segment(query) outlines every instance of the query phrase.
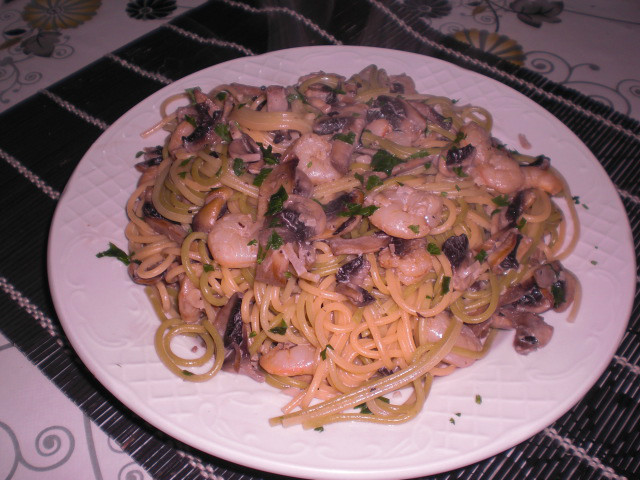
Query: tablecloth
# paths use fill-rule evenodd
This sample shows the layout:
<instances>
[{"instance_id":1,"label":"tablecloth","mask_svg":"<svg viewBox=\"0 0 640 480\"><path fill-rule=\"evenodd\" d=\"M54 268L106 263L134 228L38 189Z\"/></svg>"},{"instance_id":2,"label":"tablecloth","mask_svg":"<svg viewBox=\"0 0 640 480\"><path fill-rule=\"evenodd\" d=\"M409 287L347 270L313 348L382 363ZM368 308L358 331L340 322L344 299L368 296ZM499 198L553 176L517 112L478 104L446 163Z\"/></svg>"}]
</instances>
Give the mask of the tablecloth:
<instances>
[{"instance_id":1,"label":"tablecloth","mask_svg":"<svg viewBox=\"0 0 640 480\"><path fill-rule=\"evenodd\" d=\"M36 368L83 413L84 440L67 435L66 426L32 427L36 461L26 456L15 435L17 408L0 413L0 431L5 452L13 452L5 478L32 478L44 470L50 478L67 478L63 468L71 445L90 444L91 432L98 427L97 438L106 439L108 444L88 451L87 478L208 478L280 478L272 474L251 470L207 455L166 436L133 414L95 380L75 355L61 329L49 295L46 271L46 248L51 217L67 180L87 149L108 126L142 99L175 79L226 60L288 47L311 45L367 45L399 49L436 57L494 78L528 96L566 124L594 153L613 181L629 216L637 257L640 247L640 123L636 120L638 63L632 55L634 43L620 45L622 56L628 59L629 72L605 87L605 80L586 82L577 79L581 68L599 71L578 59L567 62L555 59L555 69L565 68L566 73L554 77L538 52L548 50L529 44L522 28L542 29L569 21L571 15L617 24L611 35L617 41L638 39L627 31L637 23L632 1L624 18L607 18L607 10L593 2L580 12L551 1L475 2L358 0L347 2L207 1L125 45L105 53L91 63L1 112L0 163L3 193L1 287L2 310L0 328L7 342L0 342L0 355L23 355L26 370ZM640 319L637 294L627 332L609 366L589 393L562 418L525 442L487 460L432 478L497 479L520 478L638 478L640 474ZM102 447L123 453L117 468L97 468L91 457ZM3 389L25 389L20 372L3 372ZM128 2L146 8L170 7L173 2ZM48 10L37 10L44 2L29 2L45 22ZM77 2L90 9L101 2ZM35 33L51 32L43 23ZM613 60L608 49L601 62ZM29 45L24 37L12 45Z\"/></svg>"}]
</instances>

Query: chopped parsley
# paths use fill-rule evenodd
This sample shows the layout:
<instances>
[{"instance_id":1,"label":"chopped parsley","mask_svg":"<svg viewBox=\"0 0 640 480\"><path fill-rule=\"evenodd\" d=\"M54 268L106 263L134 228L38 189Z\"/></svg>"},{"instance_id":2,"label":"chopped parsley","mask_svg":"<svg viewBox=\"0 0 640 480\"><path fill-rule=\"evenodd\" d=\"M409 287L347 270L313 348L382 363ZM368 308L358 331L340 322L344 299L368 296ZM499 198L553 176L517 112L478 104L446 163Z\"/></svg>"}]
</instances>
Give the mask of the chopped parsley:
<instances>
[{"instance_id":1,"label":"chopped parsley","mask_svg":"<svg viewBox=\"0 0 640 480\"><path fill-rule=\"evenodd\" d=\"M276 214L282 211L284 202L288 199L288 195L286 191L281 185L277 192L272 195L269 200L268 205L266 212L266 216L271 216Z\"/></svg>"},{"instance_id":2,"label":"chopped parsley","mask_svg":"<svg viewBox=\"0 0 640 480\"><path fill-rule=\"evenodd\" d=\"M447 294L450 290L450 285L451 277L447 276L443 276L442 283L442 293L443 295Z\"/></svg>"},{"instance_id":3,"label":"chopped parsley","mask_svg":"<svg viewBox=\"0 0 640 480\"><path fill-rule=\"evenodd\" d=\"M182 374L185 376L192 376L195 375L191 372L186 370L182 370Z\"/></svg>"},{"instance_id":4,"label":"chopped parsley","mask_svg":"<svg viewBox=\"0 0 640 480\"><path fill-rule=\"evenodd\" d=\"M427 170L429 170L431 168L432 164L432 162L428 162L424 164L424 168Z\"/></svg>"},{"instance_id":5,"label":"chopped parsley","mask_svg":"<svg viewBox=\"0 0 640 480\"><path fill-rule=\"evenodd\" d=\"M213 265L209 264L203 264L203 270L206 272L210 272L215 270L215 267Z\"/></svg>"},{"instance_id":6,"label":"chopped parsley","mask_svg":"<svg viewBox=\"0 0 640 480\"><path fill-rule=\"evenodd\" d=\"M244 162L241 158L234 158L232 167L235 175L237 176L241 176L242 175L246 172L247 168Z\"/></svg>"},{"instance_id":7,"label":"chopped parsley","mask_svg":"<svg viewBox=\"0 0 640 480\"><path fill-rule=\"evenodd\" d=\"M232 139L227 125L223 123L220 123L215 125L214 130L217 135L224 141L229 142L231 142Z\"/></svg>"},{"instance_id":8,"label":"chopped parsley","mask_svg":"<svg viewBox=\"0 0 640 480\"><path fill-rule=\"evenodd\" d=\"M141 156L145 154L145 152L143 151L139 151L135 154L135 158L139 158Z\"/></svg>"},{"instance_id":9,"label":"chopped parsley","mask_svg":"<svg viewBox=\"0 0 640 480\"><path fill-rule=\"evenodd\" d=\"M263 157L263 159L266 164L273 165L279 164L280 160L272 151L272 146L270 145L265 148L261 142L257 142Z\"/></svg>"},{"instance_id":10,"label":"chopped parsley","mask_svg":"<svg viewBox=\"0 0 640 480\"><path fill-rule=\"evenodd\" d=\"M274 230L269 237L266 244L266 249L277 250L284 244L284 242L281 236Z\"/></svg>"},{"instance_id":11,"label":"chopped parsley","mask_svg":"<svg viewBox=\"0 0 640 480\"><path fill-rule=\"evenodd\" d=\"M419 230L420 230L418 225L409 225L408 228L413 232L416 234L419 234Z\"/></svg>"},{"instance_id":12,"label":"chopped parsley","mask_svg":"<svg viewBox=\"0 0 640 480\"><path fill-rule=\"evenodd\" d=\"M256 260L257 264L261 264L264 260L266 257L266 250L263 249L261 245L258 245L257 259Z\"/></svg>"},{"instance_id":13,"label":"chopped parsley","mask_svg":"<svg viewBox=\"0 0 640 480\"><path fill-rule=\"evenodd\" d=\"M366 217L372 215L379 207L372 205L364 207L360 204L356 203L348 203L346 206L347 210L339 213L339 216L347 217L351 217L360 215Z\"/></svg>"},{"instance_id":14,"label":"chopped parsley","mask_svg":"<svg viewBox=\"0 0 640 480\"><path fill-rule=\"evenodd\" d=\"M551 292L553 297L554 303L554 308L556 308L565 302L565 291L563 283L558 281L551 285Z\"/></svg>"},{"instance_id":15,"label":"chopped parsley","mask_svg":"<svg viewBox=\"0 0 640 480\"><path fill-rule=\"evenodd\" d=\"M286 96L287 100L290 103L294 102L296 100L301 100L301 95L297 93L292 93Z\"/></svg>"},{"instance_id":16,"label":"chopped parsley","mask_svg":"<svg viewBox=\"0 0 640 480\"><path fill-rule=\"evenodd\" d=\"M190 161L193 157L190 157L184 160L180 163L180 166L183 167L187 166Z\"/></svg>"},{"instance_id":17,"label":"chopped parsley","mask_svg":"<svg viewBox=\"0 0 640 480\"><path fill-rule=\"evenodd\" d=\"M363 404L356 405L353 409L360 410L361 415L362 414L372 414L371 410L367 407L366 403L361 403Z\"/></svg>"},{"instance_id":18,"label":"chopped parsley","mask_svg":"<svg viewBox=\"0 0 640 480\"><path fill-rule=\"evenodd\" d=\"M315 427L314 430L315 431L319 432L323 432L324 431L324 427L322 426L318 426L320 427Z\"/></svg>"},{"instance_id":19,"label":"chopped parsley","mask_svg":"<svg viewBox=\"0 0 640 480\"><path fill-rule=\"evenodd\" d=\"M264 181L267 176L271 173L273 169L271 168L262 168L258 174L256 176L253 181L253 185L260 187Z\"/></svg>"},{"instance_id":20,"label":"chopped parsley","mask_svg":"<svg viewBox=\"0 0 640 480\"><path fill-rule=\"evenodd\" d=\"M186 171L182 171L177 174L179 177L183 179L186 178L187 173Z\"/></svg>"},{"instance_id":21,"label":"chopped parsley","mask_svg":"<svg viewBox=\"0 0 640 480\"><path fill-rule=\"evenodd\" d=\"M111 242L109 242L109 247L107 250L100 252L96 255L97 258L108 257L112 257L117 259L126 265L128 265L131 263L131 259L129 255L124 251Z\"/></svg>"},{"instance_id":22,"label":"chopped parsley","mask_svg":"<svg viewBox=\"0 0 640 480\"><path fill-rule=\"evenodd\" d=\"M325 348L320 352L320 357L321 355L322 360L326 360L327 349L334 350L334 348L329 344L327 344Z\"/></svg>"},{"instance_id":23,"label":"chopped parsley","mask_svg":"<svg viewBox=\"0 0 640 480\"><path fill-rule=\"evenodd\" d=\"M462 167L458 166L457 167L453 167L453 169L452 169L457 176L462 178L468 176L468 174L464 173Z\"/></svg>"},{"instance_id":24,"label":"chopped parsley","mask_svg":"<svg viewBox=\"0 0 640 480\"><path fill-rule=\"evenodd\" d=\"M518 230L522 230L526 224L526 219L522 217L516 226L516 227Z\"/></svg>"},{"instance_id":25,"label":"chopped parsley","mask_svg":"<svg viewBox=\"0 0 640 480\"><path fill-rule=\"evenodd\" d=\"M335 134L332 138L332 140L338 140L348 144L353 145L356 136L354 132L350 132L346 134L341 133Z\"/></svg>"},{"instance_id":26,"label":"chopped parsley","mask_svg":"<svg viewBox=\"0 0 640 480\"><path fill-rule=\"evenodd\" d=\"M458 131L455 138L453 141L453 143L457 145L458 144L464 139L466 138L466 134L462 133L464 132Z\"/></svg>"},{"instance_id":27,"label":"chopped parsley","mask_svg":"<svg viewBox=\"0 0 640 480\"><path fill-rule=\"evenodd\" d=\"M250 338L256 337L257 336L257 332L256 331L252 331L248 336Z\"/></svg>"},{"instance_id":28,"label":"chopped parsley","mask_svg":"<svg viewBox=\"0 0 640 480\"><path fill-rule=\"evenodd\" d=\"M592 260L589 262L593 265L597 265L598 263L597 261L593 260Z\"/></svg>"},{"instance_id":29,"label":"chopped parsley","mask_svg":"<svg viewBox=\"0 0 640 480\"><path fill-rule=\"evenodd\" d=\"M500 207L508 206L509 205L509 201L507 195L502 195L492 198L492 202L496 205Z\"/></svg>"},{"instance_id":30,"label":"chopped parsley","mask_svg":"<svg viewBox=\"0 0 640 480\"><path fill-rule=\"evenodd\" d=\"M412 154L407 157L407 160L412 159L425 157L429 155L429 154L428 150L421 150L417 152Z\"/></svg>"},{"instance_id":31,"label":"chopped parsley","mask_svg":"<svg viewBox=\"0 0 640 480\"><path fill-rule=\"evenodd\" d=\"M475 403L479 405L482 404L482 400L483 402L481 395L477 394L475 396Z\"/></svg>"},{"instance_id":32,"label":"chopped parsley","mask_svg":"<svg viewBox=\"0 0 640 480\"><path fill-rule=\"evenodd\" d=\"M216 98L221 101L224 101L227 97L227 92L225 91L221 91L216 94Z\"/></svg>"},{"instance_id":33,"label":"chopped parsley","mask_svg":"<svg viewBox=\"0 0 640 480\"><path fill-rule=\"evenodd\" d=\"M280 323L269 330L270 332L276 334L283 335L285 334L287 329L287 324L286 322L283 318Z\"/></svg>"},{"instance_id":34,"label":"chopped parsley","mask_svg":"<svg viewBox=\"0 0 640 480\"><path fill-rule=\"evenodd\" d=\"M394 167L399 164L404 163L404 161L398 157L386 151L387 150L379 149L373 156L371 162L371 166L374 171L384 172L389 176L391 176Z\"/></svg>"},{"instance_id":35,"label":"chopped parsley","mask_svg":"<svg viewBox=\"0 0 640 480\"><path fill-rule=\"evenodd\" d=\"M184 120L194 127L197 127L197 123L195 119L189 115L185 115Z\"/></svg>"},{"instance_id":36,"label":"chopped parsley","mask_svg":"<svg viewBox=\"0 0 640 480\"><path fill-rule=\"evenodd\" d=\"M367 180L365 188L367 189L365 190L370 190L374 188L383 184L383 182L381 178L376 175L370 175Z\"/></svg>"},{"instance_id":37,"label":"chopped parsley","mask_svg":"<svg viewBox=\"0 0 640 480\"><path fill-rule=\"evenodd\" d=\"M307 168L311 168L312 164L312 163L310 160L306 165Z\"/></svg>"},{"instance_id":38,"label":"chopped parsley","mask_svg":"<svg viewBox=\"0 0 640 480\"><path fill-rule=\"evenodd\" d=\"M574 202L574 204L578 205L579 203L580 205L580 197L578 196L573 196L572 198Z\"/></svg>"},{"instance_id":39,"label":"chopped parsley","mask_svg":"<svg viewBox=\"0 0 640 480\"><path fill-rule=\"evenodd\" d=\"M437 244L430 242L427 246L427 250L430 254L434 255L438 255L441 254L441 250L439 246Z\"/></svg>"},{"instance_id":40,"label":"chopped parsley","mask_svg":"<svg viewBox=\"0 0 640 480\"><path fill-rule=\"evenodd\" d=\"M257 244L257 240L255 239L253 239L247 243L247 246L251 246Z\"/></svg>"},{"instance_id":41,"label":"chopped parsley","mask_svg":"<svg viewBox=\"0 0 640 480\"><path fill-rule=\"evenodd\" d=\"M486 251L483 249L482 249L475 255L474 259L482 263L485 261L488 255Z\"/></svg>"},{"instance_id":42,"label":"chopped parsley","mask_svg":"<svg viewBox=\"0 0 640 480\"><path fill-rule=\"evenodd\" d=\"M449 420L449 424L450 422L452 425L456 425L454 424L456 423L454 418L452 416Z\"/></svg>"}]
</instances>

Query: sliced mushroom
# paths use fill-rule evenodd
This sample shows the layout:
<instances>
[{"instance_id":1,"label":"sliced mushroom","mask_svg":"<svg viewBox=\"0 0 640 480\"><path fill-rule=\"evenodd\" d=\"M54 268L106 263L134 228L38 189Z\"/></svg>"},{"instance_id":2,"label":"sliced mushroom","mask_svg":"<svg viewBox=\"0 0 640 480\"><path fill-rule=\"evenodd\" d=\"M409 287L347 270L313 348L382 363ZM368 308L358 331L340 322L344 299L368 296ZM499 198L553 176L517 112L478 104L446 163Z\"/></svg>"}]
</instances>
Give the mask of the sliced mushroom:
<instances>
[{"instance_id":1,"label":"sliced mushroom","mask_svg":"<svg viewBox=\"0 0 640 480\"><path fill-rule=\"evenodd\" d=\"M335 238L327 241L334 255L355 254L359 255L367 253L374 253L379 251L388 246L392 238L385 234L381 235L370 235L353 238L343 239L345 238Z\"/></svg>"},{"instance_id":2,"label":"sliced mushroom","mask_svg":"<svg viewBox=\"0 0 640 480\"><path fill-rule=\"evenodd\" d=\"M353 304L359 307L363 307L373 302L375 299L367 290L362 287L367 277L370 267L370 263L361 255L341 266L336 273L336 282L341 285L339 291L348 297Z\"/></svg>"},{"instance_id":3,"label":"sliced mushroom","mask_svg":"<svg viewBox=\"0 0 640 480\"><path fill-rule=\"evenodd\" d=\"M218 313L215 320L215 326L222 336L225 349L225 359L223 365L223 370L247 375L252 378L260 382L264 381L264 374L258 369L257 358L252 359L248 349L248 343L247 326L243 323L241 313L242 295L236 292Z\"/></svg>"},{"instance_id":4,"label":"sliced mushroom","mask_svg":"<svg viewBox=\"0 0 640 480\"><path fill-rule=\"evenodd\" d=\"M206 197L204 206L193 216L192 223L192 231L209 233L222 212L225 205L233 193L233 190L225 186L214 190Z\"/></svg>"}]
</instances>

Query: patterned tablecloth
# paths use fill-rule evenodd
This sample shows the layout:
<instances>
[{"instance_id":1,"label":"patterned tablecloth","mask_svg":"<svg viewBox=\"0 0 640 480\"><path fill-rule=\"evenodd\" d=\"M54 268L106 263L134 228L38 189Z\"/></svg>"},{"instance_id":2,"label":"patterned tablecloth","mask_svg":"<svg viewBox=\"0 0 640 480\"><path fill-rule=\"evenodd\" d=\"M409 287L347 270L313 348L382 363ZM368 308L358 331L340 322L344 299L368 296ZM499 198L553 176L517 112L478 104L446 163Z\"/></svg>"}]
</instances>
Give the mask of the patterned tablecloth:
<instances>
[{"instance_id":1,"label":"patterned tablecloth","mask_svg":"<svg viewBox=\"0 0 640 480\"><path fill-rule=\"evenodd\" d=\"M46 270L47 239L53 211L71 173L89 147L109 125L144 98L174 80L224 60L295 46L344 44L386 47L437 57L494 78L530 97L567 125L592 151L613 181L628 213L638 261L640 249L640 66L637 50L640 40L640 8L636 0L597 1L503 0L359 0L345 2L136 0L132 1L68 0L6 0L0 7L0 25L3 35L0 53L0 179L5 197L1 222L0 302L0 479L89 478L101 479L168 478L281 478L219 460L167 437L134 415L92 377L73 352L58 322L50 298ZM547 429L495 457L432 478L495 479L526 478L640 479L640 311L637 295L627 332L609 366L583 400Z\"/></svg>"}]
</instances>

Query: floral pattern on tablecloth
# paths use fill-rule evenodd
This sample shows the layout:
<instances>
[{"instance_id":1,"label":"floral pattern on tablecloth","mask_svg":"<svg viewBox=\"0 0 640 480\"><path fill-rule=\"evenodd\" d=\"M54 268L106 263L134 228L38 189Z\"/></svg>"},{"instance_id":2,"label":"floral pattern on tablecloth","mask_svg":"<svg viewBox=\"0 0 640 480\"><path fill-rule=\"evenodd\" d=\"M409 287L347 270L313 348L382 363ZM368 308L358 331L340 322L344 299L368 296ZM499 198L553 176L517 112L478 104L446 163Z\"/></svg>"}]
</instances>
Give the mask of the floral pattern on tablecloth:
<instances>
[{"instance_id":1,"label":"floral pattern on tablecloth","mask_svg":"<svg viewBox=\"0 0 640 480\"><path fill-rule=\"evenodd\" d=\"M640 34L640 9L635 2L587 0L556 1L546 0L394 0L400 7L417 12L424 24L465 43L537 72L553 81L581 92L625 114L640 119L640 62L636 55L623 53L635 51ZM593 35L592 31L608 31L606 37Z\"/></svg>"},{"instance_id":2,"label":"floral pattern on tablecloth","mask_svg":"<svg viewBox=\"0 0 640 480\"><path fill-rule=\"evenodd\" d=\"M1 111L85 66L89 63L135 39L190 8L200 5L205 0L134 0L127 2L92 0L24 0L5 3L0 9L0 30L2 34L0 41L0 107ZM113 31L119 31L117 36L109 35Z\"/></svg>"}]
</instances>

